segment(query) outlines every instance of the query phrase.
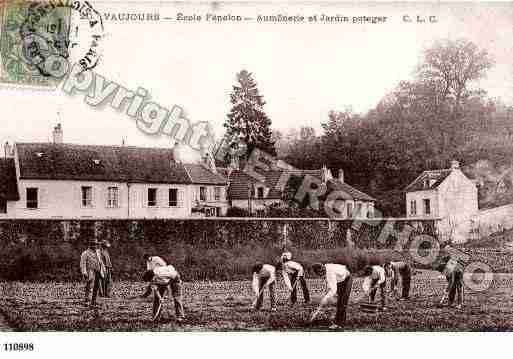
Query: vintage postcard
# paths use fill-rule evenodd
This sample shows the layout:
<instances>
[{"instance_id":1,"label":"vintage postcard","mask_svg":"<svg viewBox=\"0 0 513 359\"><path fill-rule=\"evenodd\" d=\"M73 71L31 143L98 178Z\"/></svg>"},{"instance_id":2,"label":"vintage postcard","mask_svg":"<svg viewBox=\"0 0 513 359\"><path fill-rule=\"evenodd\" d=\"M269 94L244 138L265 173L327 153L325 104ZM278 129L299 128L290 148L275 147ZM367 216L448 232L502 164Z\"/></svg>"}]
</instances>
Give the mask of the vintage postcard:
<instances>
[{"instance_id":1,"label":"vintage postcard","mask_svg":"<svg viewBox=\"0 0 513 359\"><path fill-rule=\"evenodd\" d=\"M506 2L359 3L343 2L170 2L70 0L1 0L0 5L0 144L0 331L29 332L270 332L421 332L512 331L513 205L513 4ZM38 352L33 342L4 340L1 352Z\"/></svg>"}]
</instances>

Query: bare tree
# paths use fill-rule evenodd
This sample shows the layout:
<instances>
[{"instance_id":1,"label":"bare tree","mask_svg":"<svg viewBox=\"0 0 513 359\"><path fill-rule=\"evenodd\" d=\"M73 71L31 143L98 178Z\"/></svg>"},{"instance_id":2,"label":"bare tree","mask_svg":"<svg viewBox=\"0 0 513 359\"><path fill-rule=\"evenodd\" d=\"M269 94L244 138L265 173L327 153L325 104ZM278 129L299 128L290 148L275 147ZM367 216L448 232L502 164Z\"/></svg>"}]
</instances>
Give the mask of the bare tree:
<instances>
[{"instance_id":1,"label":"bare tree","mask_svg":"<svg viewBox=\"0 0 513 359\"><path fill-rule=\"evenodd\" d=\"M470 83L483 77L488 69L492 68L494 61L486 50L479 49L476 44L466 39L450 40L446 39L435 42L433 46L424 51L424 58L418 70L418 76L420 81L426 84L426 86L436 91L437 102L443 102L447 100L453 100L454 109L458 110L462 100L470 95L471 91L469 87Z\"/></svg>"}]
</instances>

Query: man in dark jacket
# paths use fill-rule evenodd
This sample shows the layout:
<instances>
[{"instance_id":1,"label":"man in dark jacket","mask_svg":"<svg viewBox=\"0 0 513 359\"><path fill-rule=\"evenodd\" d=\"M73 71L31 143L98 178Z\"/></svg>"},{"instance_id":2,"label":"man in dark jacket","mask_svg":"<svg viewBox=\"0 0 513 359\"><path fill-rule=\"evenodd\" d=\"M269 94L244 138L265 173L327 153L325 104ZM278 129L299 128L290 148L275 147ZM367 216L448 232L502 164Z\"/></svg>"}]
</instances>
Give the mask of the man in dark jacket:
<instances>
[{"instance_id":1,"label":"man in dark jacket","mask_svg":"<svg viewBox=\"0 0 513 359\"><path fill-rule=\"evenodd\" d=\"M462 305L463 287L463 274L464 270L462 265L455 259L454 259L447 256L443 258L439 264L438 264L436 269L445 275L448 285L444 294L440 302L442 305L446 297L448 297L448 303L449 307L452 307L454 302L455 297L457 297L457 303L456 308L460 309Z\"/></svg>"},{"instance_id":2,"label":"man in dark jacket","mask_svg":"<svg viewBox=\"0 0 513 359\"><path fill-rule=\"evenodd\" d=\"M100 251L102 260L105 266L105 276L102 281L102 295L105 297L111 297L112 277L112 272L113 268L109 252L108 253L108 248L110 248L110 242L104 239L101 243L101 247Z\"/></svg>"},{"instance_id":3,"label":"man in dark jacket","mask_svg":"<svg viewBox=\"0 0 513 359\"><path fill-rule=\"evenodd\" d=\"M96 305L96 300L101 284L101 282L105 275L105 267L103 262L102 262L99 244L96 239L92 239L89 241L88 248L81 254L80 263L80 270L85 282L85 303L89 303L89 297L91 293L91 286L92 288L92 295L90 303L91 307Z\"/></svg>"},{"instance_id":4,"label":"man in dark jacket","mask_svg":"<svg viewBox=\"0 0 513 359\"><path fill-rule=\"evenodd\" d=\"M401 277L402 291L400 300L405 300L409 299L409 295L411 284L412 271L410 265L403 261L392 261L385 264L385 269L387 276L391 278L391 290L392 294L396 294L398 283L399 277Z\"/></svg>"}]
</instances>

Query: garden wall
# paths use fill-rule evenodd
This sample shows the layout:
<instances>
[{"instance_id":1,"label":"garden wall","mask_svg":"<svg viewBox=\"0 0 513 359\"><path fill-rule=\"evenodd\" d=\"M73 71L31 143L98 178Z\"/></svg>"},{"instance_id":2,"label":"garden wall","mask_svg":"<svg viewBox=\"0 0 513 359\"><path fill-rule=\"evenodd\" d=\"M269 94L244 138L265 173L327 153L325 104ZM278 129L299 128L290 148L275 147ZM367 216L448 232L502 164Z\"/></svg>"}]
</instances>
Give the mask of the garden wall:
<instances>
[{"instance_id":1,"label":"garden wall","mask_svg":"<svg viewBox=\"0 0 513 359\"><path fill-rule=\"evenodd\" d=\"M347 246L381 250L394 248L398 236L382 235L393 230L400 232L407 224L415 228L410 234L410 239L416 234L428 234L433 236L435 231L434 221L397 220L388 224L387 231L383 231L385 220L368 220L361 222L348 220L265 218L205 218L207 219L159 220L14 220L0 221L0 244L4 254L0 260L0 278L11 280L80 280L79 265L80 254L85 248L89 238L108 239L112 245L110 251L114 267L115 277L125 279L139 279L144 268L143 254L161 255L180 270L186 279L237 279L250 277L249 269L256 262L274 262L284 247L293 250L296 259L306 261L326 261L347 251Z\"/></svg>"}]
</instances>

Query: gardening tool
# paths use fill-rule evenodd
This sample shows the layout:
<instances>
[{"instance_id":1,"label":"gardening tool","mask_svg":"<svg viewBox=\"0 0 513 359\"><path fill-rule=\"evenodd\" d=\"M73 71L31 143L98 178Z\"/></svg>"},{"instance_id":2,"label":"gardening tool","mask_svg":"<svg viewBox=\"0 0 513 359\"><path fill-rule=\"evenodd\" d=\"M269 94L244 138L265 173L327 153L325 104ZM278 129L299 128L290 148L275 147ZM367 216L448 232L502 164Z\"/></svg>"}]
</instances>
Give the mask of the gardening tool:
<instances>
[{"instance_id":1,"label":"gardening tool","mask_svg":"<svg viewBox=\"0 0 513 359\"><path fill-rule=\"evenodd\" d=\"M162 308L162 300L159 300L158 305L152 319L154 321L160 316Z\"/></svg>"},{"instance_id":2,"label":"gardening tool","mask_svg":"<svg viewBox=\"0 0 513 359\"><path fill-rule=\"evenodd\" d=\"M257 302L259 297L261 296L266 286L265 284L260 290L258 294L254 300L252 304L252 307L255 308Z\"/></svg>"},{"instance_id":3,"label":"gardening tool","mask_svg":"<svg viewBox=\"0 0 513 359\"><path fill-rule=\"evenodd\" d=\"M360 311L370 314L375 314L377 313L379 309L379 305L372 303L360 303L359 308L360 306Z\"/></svg>"}]
</instances>

